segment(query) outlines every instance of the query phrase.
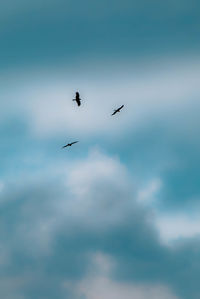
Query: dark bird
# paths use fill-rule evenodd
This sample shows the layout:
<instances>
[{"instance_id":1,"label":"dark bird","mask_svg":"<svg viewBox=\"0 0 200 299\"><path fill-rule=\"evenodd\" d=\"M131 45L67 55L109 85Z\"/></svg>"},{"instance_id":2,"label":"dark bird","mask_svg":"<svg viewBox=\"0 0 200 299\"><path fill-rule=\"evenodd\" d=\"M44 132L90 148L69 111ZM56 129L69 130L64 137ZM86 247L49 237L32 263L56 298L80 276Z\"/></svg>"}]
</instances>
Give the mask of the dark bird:
<instances>
[{"instance_id":1,"label":"dark bird","mask_svg":"<svg viewBox=\"0 0 200 299\"><path fill-rule=\"evenodd\" d=\"M115 110L113 110L115 111L111 114L114 115L118 112L120 112L120 111L124 106L123 104L122 106Z\"/></svg>"},{"instance_id":2,"label":"dark bird","mask_svg":"<svg viewBox=\"0 0 200 299\"><path fill-rule=\"evenodd\" d=\"M75 101L76 101L77 105L80 106L81 105L81 101L80 97L79 92L76 92L76 98L72 100Z\"/></svg>"},{"instance_id":3,"label":"dark bird","mask_svg":"<svg viewBox=\"0 0 200 299\"><path fill-rule=\"evenodd\" d=\"M76 142L69 143L62 147L63 148L67 148L65 147L71 146L76 143L78 143L78 141L74 141Z\"/></svg>"}]
</instances>

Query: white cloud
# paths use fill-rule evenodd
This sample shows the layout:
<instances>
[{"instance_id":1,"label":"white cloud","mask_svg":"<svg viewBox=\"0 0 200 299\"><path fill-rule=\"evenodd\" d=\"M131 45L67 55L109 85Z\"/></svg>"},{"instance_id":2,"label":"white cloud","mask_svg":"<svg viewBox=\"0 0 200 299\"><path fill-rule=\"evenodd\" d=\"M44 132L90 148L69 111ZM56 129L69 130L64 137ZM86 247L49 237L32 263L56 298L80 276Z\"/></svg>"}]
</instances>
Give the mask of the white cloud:
<instances>
[{"instance_id":1,"label":"white cloud","mask_svg":"<svg viewBox=\"0 0 200 299\"><path fill-rule=\"evenodd\" d=\"M141 284L129 283L125 283L118 281L117 282L109 278L109 273L112 263L107 256L99 253L94 260L94 267L89 275L73 287L75 291L77 298L81 298L90 299L122 299L144 299L148 298L155 299L178 299L178 297L173 294L168 287L161 285Z\"/></svg>"},{"instance_id":2,"label":"white cloud","mask_svg":"<svg viewBox=\"0 0 200 299\"><path fill-rule=\"evenodd\" d=\"M11 188L7 194L9 200L3 201L0 230L3 247L3 252L8 252L8 267L9 265L9 256L11 261L15 260L15 252L26 253L25 269L30 269L29 259L36 258L38 265L41 261L42 279L48 279L48 272L45 272L50 266L52 281L55 277L55 286L59 291L61 286L64 293L73 290L78 298L83 295L87 299L111 298L120 299L145 299L149 296L153 299L178 299L164 282L172 283L168 273L160 278L160 267L165 266L168 261L167 249L160 245L152 223L152 213L149 220L149 207L141 208L140 203L136 201L138 195L132 186L132 181L124 167L117 158L109 157L94 149L87 159L77 161L74 165L63 165L63 170L60 174L62 178L60 183L60 176L56 182L47 182L39 177L37 182L28 185L24 179L22 189ZM111 274L113 268L118 270L123 267L123 272L127 270L131 283L126 283L120 281L116 282ZM151 197L159 188L159 179L155 179L148 184L145 193L143 190L143 198L147 199L148 193ZM83 275L81 280L76 284L71 276L71 267L75 267L74 274L80 274L79 265L79 257L83 263ZM142 283L143 274L147 268L148 274L152 270L156 281L154 285ZM137 284L130 270L130 266L140 270L141 284ZM179 280L179 271L173 264L169 267L177 272L177 277ZM64 263L67 274L61 269ZM91 261L86 258L92 254ZM57 274L61 270L62 278ZM15 208L13 213L12 199ZM20 263L20 271L24 271ZM23 286L19 286L19 289L23 291ZM49 291L49 281L46 285ZM35 287L41 286L39 277L39 284ZM159 251L161 255L157 258ZM100 251L105 251L106 255Z\"/></svg>"},{"instance_id":3,"label":"white cloud","mask_svg":"<svg viewBox=\"0 0 200 299\"><path fill-rule=\"evenodd\" d=\"M67 137L98 136L103 133L106 136L118 136L118 138L128 130L136 131L138 127L149 122L155 117L162 118L162 121L167 120L174 124L174 130L183 130L182 126L184 122L180 114L180 109L182 110L188 105L197 102L200 94L198 79L200 75L199 68L200 61L197 57L196 59L184 57L184 60L176 58L161 62L159 60L153 65L135 65L118 68L114 73L110 72L104 73L99 66L99 74L95 73L93 76L82 67L78 75L73 72L69 75L67 71L59 70L52 70L52 73L43 71L37 73L21 75L25 80L19 80L18 85L15 75L13 80L17 86L14 90L14 94L6 95L10 102L13 97L13 105L16 109L27 117L34 132L43 136L53 136L61 134ZM71 102L76 90L79 90L83 100L81 107L77 107L75 102ZM122 104L126 105L120 114L114 117L110 117L112 110ZM177 117L182 122L181 127L177 126Z\"/></svg>"},{"instance_id":4,"label":"white cloud","mask_svg":"<svg viewBox=\"0 0 200 299\"><path fill-rule=\"evenodd\" d=\"M88 229L104 229L110 224L116 224L125 216L131 205L132 207L135 200L134 196L130 200L130 196L126 196L130 191L130 178L125 168L120 162L117 157L109 157L96 148L91 150L87 158L74 161L74 163L65 163L58 169L51 166L48 170L42 170L31 177L27 176L6 184L6 188L2 192L2 210L8 205L8 216L13 202L18 208L18 212L16 212L17 222L14 228L15 232L15 239L19 243L23 244L24 249L32 256L41 255L48 256L52 251L52 242L59 229L66 225L66 234L70 231L75 223ZM7 221L6 214L0 222L3 230L3 222ZM50 176L51 171L55 173L56 183ZM12 185L12 190L9 186Z\"/></svg>"},{"instance_id":5,"label":"white cloud","mask_svg":"<svg viewBox=\"0 0 200 299\"><path fill-rule=\"evenodd\" d=\"M105 277L100 277L96 278L90 279L82 282L79 286L79 291L80 295L84 295L86 299L122 299L120 298L127 299L144 299L148 298L155 299L178 299L178 297L174 295L167 287L161 286L142 285L138 285L123 283L115 282Z\"/></svg>"},{"instance_id":6,"label":"white cloud","mask_svg":"<svg viewBox=\"0 0 200 299\"><path fill-rule=\"evenodd\" d=\"M118 223L125 217L130 210L130 206L134 211L136 203L136 196L133 183L131 183L130 177L126 169L116 157L110 157L102 153L97 149L92 149L87 159L83 160L79 160L70 167L69 172L66 173L66 179L65 181L66 187L69 193L69 197L68 201L62 201L62 209L61 213L65 219L70 206L70 213L69 217L73 222L77 220L80 224L80 222L85 226L95 229L104 229L109 225Z\"/></svg>"},{"instance_id":7,"label":"white cloud","mask_svg":"<svg viewBox=\"0 0 200 299\"><path fill-rule=\"evenodd\" d=\"M67 184L70 188L71 192L79 196L85 196L91 191L91 187L102 180L104 180L114 184L119 185L120 183L120 188L127 189L130 182L129 181L128 174L125 167L121 164L117 157L110 157L102 153L96 148L95 148L90 151L89 157L85 160L76 162L73 166L68 177L68 182Z\"/></svg>"},{"instance_id":8,"label":"white cloud","mask_svg":"<svg viewBox=\"0 0 200 299\"><path fill-rule=\"evenodd\" d=\"M172 243L172 241L183 238L192 238L200 235L200 217L195 216L194 217L195 213L192 213L192 215L182 214L176 213L171 215L169 214L161 214L157 213L156 220L156 224L158 229L160 233L160 238L163 243L167 245L173 244Z\"/></svg>"},{"instance_id":9,"label":"white cloud","mask_svg":"<svg viewBox=\"0 0 200 299\"><path fill-rule=\"evenodd\" d=\"M137 199L140 203L147 204L151 204L156 200L157 200L156 194L160 189L162 185L162 183L160 179L158 178L156 178L154 179L148 183L148 185L143 188L144 189L139 190L138 194L138 198Z\"/></svg>"}]
</instances>

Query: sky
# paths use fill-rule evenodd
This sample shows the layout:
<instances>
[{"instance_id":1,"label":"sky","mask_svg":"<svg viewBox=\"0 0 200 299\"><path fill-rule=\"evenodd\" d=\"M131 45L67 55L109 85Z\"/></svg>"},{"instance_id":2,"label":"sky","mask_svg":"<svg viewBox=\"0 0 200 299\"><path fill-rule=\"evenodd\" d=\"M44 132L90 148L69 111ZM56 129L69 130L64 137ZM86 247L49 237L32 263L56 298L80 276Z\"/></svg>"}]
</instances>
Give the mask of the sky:
<instances>
[{"instance_id":1,"label":"sky","mask_svg":"<svg viewBox=\"0 0 200 299\"><path fill-rule=\"evenodd\" d=\"M200 5L198 1L178 0L172 1L122 0L99 1L63 0L2 0L0 4L0 171L0 297L7 299L103 299L200 299L199 277L200 273L200 186L199 178L200 160L199 118L200 76ZM82 103L78 108L73 100L76 91L80 92ZM80 141L71 148L61 149L63 145L76 140ZM124 108L117 114L111 117L113 110L123 104Z\"/></svg>"}]
</instances>

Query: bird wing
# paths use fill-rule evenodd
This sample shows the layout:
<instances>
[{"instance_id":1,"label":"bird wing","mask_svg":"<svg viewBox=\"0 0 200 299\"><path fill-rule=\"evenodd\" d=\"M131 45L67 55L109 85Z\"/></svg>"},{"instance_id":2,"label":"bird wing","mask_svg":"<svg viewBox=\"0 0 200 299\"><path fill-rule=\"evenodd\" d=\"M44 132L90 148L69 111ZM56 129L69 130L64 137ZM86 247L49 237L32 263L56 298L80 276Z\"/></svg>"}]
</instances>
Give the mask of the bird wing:
<instances>
[{"instance_id":1,"label":"bird wing","mask_svg":"<svg viewBox=\"0 0 200 299\"><path fill-rule=\"evenodd\" d=\"M69 144L65 145L61 148L65 148L69 146Z\"/></svg>"},{"instance_id":2,"label":"bird wing","mask_svg":"<svg viewBox=\"0 0 200 299\"><path fill-rule=\"evenodd\" d=\"M80 99L76 99L77 105L80 106L81 104L81 103Z\"/></svg>"},{"instance_id":3,"label":"bird wing","mask_svg":"<svg viewBox=\"0 0 200 299\"><path fill-rule=\"evenodd\" d=\"M79 92L76 92L76 97L80 98L79 97Z\"/></svg>"},{"instance_id":4,"label":"bird wing","mask_svg":"<svg viewBox=\"0 0 200 299\"><path fill-rule=\"evenodd\" d=\"M74 141L76 142L72 142L71 145L72 145L79 142L80 141Z\"/></svg>"},{"instance_id":5,"label":"bird wing","mask_svg":"<svg viewBox=\"0 0 200 299\"><path fill-rule=\"evenodd\" d=\"M117 110L116 110L111 114L114 115L117 113Z\"/></svg>"},{"instance_id":6,"label":"bird wing","mask_svg":"<svg viewBox=\"0 0 200 299\"><path fill-rule=\"evenodd\" d=\"M124 106L123 104L122 106L117 109L121 110Z\"/></svg>"}]
</instances>

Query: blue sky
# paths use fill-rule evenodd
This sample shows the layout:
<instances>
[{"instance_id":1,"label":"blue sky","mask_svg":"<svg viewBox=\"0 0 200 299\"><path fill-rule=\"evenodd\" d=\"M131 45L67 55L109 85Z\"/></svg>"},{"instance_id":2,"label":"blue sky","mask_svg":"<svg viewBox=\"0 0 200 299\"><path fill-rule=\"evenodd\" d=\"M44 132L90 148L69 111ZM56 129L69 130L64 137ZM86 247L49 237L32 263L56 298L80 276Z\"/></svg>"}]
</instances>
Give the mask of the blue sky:
<instances>
[{"instance_id":1,"label":"blue sky","mask_svg":"<svg viewBox=\"0 0 200 299\"><path fill-rule=\"evenodd\" d=\"M145 299L150 297L154 299L199 299L200 251L199 175L200 162L199 119L200 97L199 14L200 4L196 1L117 1L38 1L10 0L0 2L1 25L0 34L1 47L0 52L0 139L0 296L7 299L41 298L76 299ZM81 93L82 104L79 109L72 100L77 89ZM70 149L61 150L62 145L73 140L80 141ZM124 104L124 108L121 113L111 117L113 109Z\"/></svg>"}]
</instances>

